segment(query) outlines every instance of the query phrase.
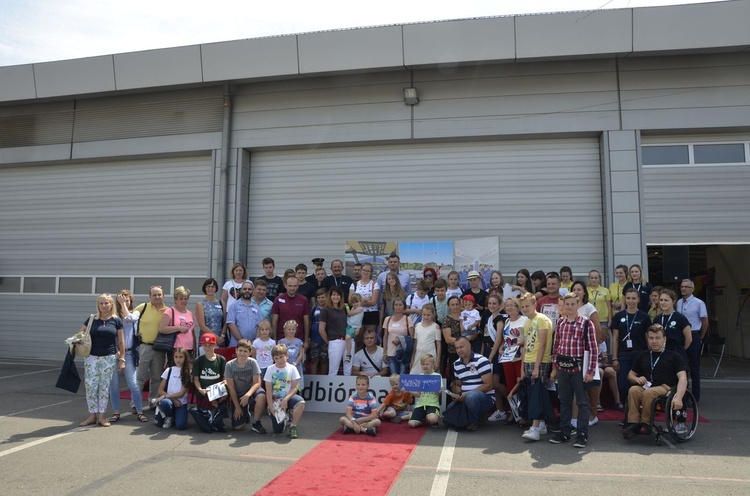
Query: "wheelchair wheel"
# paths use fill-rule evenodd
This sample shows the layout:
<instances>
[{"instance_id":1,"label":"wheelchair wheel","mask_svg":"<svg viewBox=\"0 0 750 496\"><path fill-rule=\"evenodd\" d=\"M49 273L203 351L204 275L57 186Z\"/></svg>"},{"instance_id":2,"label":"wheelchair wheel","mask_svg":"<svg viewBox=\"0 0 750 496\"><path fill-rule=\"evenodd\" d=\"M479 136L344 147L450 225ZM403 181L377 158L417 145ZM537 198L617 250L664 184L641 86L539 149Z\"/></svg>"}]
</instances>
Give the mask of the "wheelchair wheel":
<instances>
[{"instance_id":1,"label":"wheelchair wheel","mask_svg":"<svg viewBox=\"0 0 750 496\"><path fill-rule=\"evenodd\" d=\"M691 391L687 390L683 397L683 408L679 410L673 409L672 402L676 389L672 389L668 394L665 400L665 417L667 430L676 442L684 442L690 439L694 434L696 430L699 418L697 404L695 399Z\"/></svg>"}]
</instances>

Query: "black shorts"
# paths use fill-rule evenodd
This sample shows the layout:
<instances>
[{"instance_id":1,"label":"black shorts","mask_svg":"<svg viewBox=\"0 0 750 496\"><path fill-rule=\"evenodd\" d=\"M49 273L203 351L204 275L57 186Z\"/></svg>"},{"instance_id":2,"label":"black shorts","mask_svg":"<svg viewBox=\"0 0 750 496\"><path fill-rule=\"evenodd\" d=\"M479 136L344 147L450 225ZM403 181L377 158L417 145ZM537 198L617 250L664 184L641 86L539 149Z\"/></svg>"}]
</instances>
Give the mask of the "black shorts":
<instances>
[{"instance_id":1,"label":"black shorts","mask_svg":"<svg viewBox=\"0 0 750 496\"><path fill-rule=\"evenodd\" d=\"M432 406L426 406L422 407L416 408L412 411L409 421L417 421L424 424L426 417L430 414L434 414L439 416L439 408Z\"/></svg>"},{"instance_id":2,"label":"black shorts","mask_svg":"<svg viewBox=\"0 0 750 496\"><path fill-rule=\"evenodd\" d=\"M241 407L243 410L243 416L239 419L234 418L234 407L231 401L228 402L228 409L231 421L232 427L237 427L245 424L249 422L253 414L252 410L254 409L256 403L256 399L259 394L265 394L264 388L259 388L253 395L248 402L246 407Z\"/></svg>"},{"instance_id":3,"label":"black shorts","mask_svg":"<svg viewBox=\"0 0 750 496\"><path fill-rule=\"evenodd\" d=\"M362 324L364 326L377 326L379 323L379 311L365 311L364 314Z\"/></svg>"}]
</instances>

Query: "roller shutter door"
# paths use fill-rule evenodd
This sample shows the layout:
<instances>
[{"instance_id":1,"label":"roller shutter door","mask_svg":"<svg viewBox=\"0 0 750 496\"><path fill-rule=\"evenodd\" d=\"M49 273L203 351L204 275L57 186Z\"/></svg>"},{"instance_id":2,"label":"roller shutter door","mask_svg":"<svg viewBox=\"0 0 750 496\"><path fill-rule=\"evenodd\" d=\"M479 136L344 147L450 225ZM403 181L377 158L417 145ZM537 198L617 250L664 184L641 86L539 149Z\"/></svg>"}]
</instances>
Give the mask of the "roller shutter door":
<instances>
[{"instance_id":1,"label":"roller shutter door","mask_svg":"<svg viewBox=\"0 0 750 496\"><path fill-rule=\"evenodd\" d=\"M249 197L248 260L252 273L258 273L262 257L273 256L281 270L320 255L328 260L342 256L344 240L451 240L499 235L501 267L504 273L514 273L520 268L556 270L564 263L581 272L603 264L603 243L601 181L598 140L592 138L532 140L376 146L258 152L251 154Z\"/></svg>"}]
</instances>

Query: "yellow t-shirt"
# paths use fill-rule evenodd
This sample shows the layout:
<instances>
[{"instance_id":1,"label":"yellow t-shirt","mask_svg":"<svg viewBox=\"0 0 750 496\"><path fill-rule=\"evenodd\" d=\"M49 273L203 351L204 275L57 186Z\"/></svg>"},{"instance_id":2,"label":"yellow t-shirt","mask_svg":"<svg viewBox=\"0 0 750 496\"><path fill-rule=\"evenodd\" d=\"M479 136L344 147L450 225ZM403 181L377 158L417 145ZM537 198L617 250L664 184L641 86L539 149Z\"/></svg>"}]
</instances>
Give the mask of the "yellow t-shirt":
<instances>
[{"instance_id":1,"label":"yellow t-shirt","mask_svg":"<svg viewBox=\"0 0 750 496\"><path fill-rule=\"evenodd\" d=\"M552 359L552 352L554 331L552 323L548 317L538 312L533 318L528 320L524 326L524 344L525 348L524 363L535 363L538 355L538 350L536 346L538 337L539 331L543 330L547 330L547 335L545 348L542 363L551 363Z\"/></svg>"},{"instance_id":2,"label":"yellow t-shirt","mask_svg":"<svg viewBox=\"0 0 750 496\"><path fill-rule=\"evenodd\" d=\"M160 323L164 312L168 307L164 304L160 310L156 310L150 302L144 315L143 311L145 303L139 305L134 309L142 315L139 322L139 332L143 343L153 344L157 336Z\"/></svg>"},{"instance_id":3,"label":"yellow t-shirt","mask_svg":"<svg viewBox=\"0 0 750 496\"><path fill-rule=\"evenodd\" d=\"M570 281L566 283L562 281L560 281L560 287L561 289L565 289L569 291L571 290L573 283L572 279L571 281Z\"/></svg>"},{"instance_id":4,"label":"yellow t-shirt","mask_svg":"<svg viewBox=\"0 0 750 496\"><path fill-rule=\"evenodd\" d=\"M622 292L624 285L616 282L609 285L609 299L613 304L618 303L622 304L621 310L625 308L623 295Z\"/></svg>"},{"instance_id":5,"label":"yellow t-shirt","mask_svg":"<svg viewBox=\"0 0 750 496\"><path fill-rule=\"evenodd\" d=\"M607 301L611 301L610 294L608 290L601 286L595 289L588 288L588 294L589 302L593 304L596 308L600 322L607 322L609 318L609 311Z\"/></svg>"}]
</instances>

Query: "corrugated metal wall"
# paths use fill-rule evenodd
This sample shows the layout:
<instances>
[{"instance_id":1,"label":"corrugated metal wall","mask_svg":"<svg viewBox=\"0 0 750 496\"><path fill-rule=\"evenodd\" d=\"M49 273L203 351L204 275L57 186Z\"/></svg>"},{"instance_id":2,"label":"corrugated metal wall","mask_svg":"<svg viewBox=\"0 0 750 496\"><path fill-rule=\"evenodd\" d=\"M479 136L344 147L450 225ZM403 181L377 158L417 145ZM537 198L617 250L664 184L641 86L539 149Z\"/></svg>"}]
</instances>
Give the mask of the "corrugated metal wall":
<instances>
[{"instance_id":1,"label":"corrugated metal wall","mask_svg":"<svg viewBox=\"0 0 750 496\"><path fill-rule=\"evenodd\" d=\"M578 138L354 147L253 153L251 157L249 199L248 263L252 273L260 271L260 260L266 256L274 257L280 270L320 255L328 260L343 256L344 240L446 240L499 236L502 271L513 274L520 268L557 270L562 263L584 268L603 267L603 235L599 148L596 138Z\"/></svg>"}]
</instances>

